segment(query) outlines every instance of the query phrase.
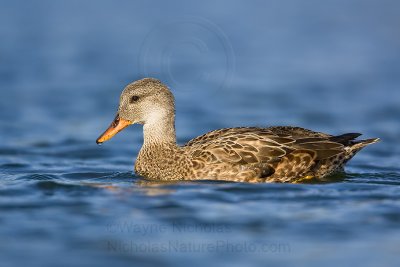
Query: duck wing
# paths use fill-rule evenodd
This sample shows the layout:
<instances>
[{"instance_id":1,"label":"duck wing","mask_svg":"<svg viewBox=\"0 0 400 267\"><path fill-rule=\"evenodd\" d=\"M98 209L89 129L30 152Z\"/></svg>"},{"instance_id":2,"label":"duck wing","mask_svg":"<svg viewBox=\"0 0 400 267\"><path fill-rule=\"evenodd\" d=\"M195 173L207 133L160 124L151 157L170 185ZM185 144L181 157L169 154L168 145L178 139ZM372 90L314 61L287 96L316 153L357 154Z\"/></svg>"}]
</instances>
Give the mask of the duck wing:
<instances>
[{"instance_id":1,"label":"duck wing","mask_svg":"<svg viewBox=\"0 0 400 267\"><path fill-rule=\"evenodd\" d=\"M191 151L192 157L201 159L210 162L225 162L235 164L267 163L279 161L286 155L298 150L307 150L315 152L315 160L320 160L332 157L344 152L344 146L360 134L347 134L339 136L334 136L298 127L282 126L284 127L273 127L267 128L249 127L229 128L212 131L189 141L185 146Z\"/></svg>"},{"instance_id":2,"label":"duck wing","mask_svg":"<svg viewBox=\"0 0 400 267\"><path fill-rule=\"evenodd\" d=\"M301 149L305 149L313 151L316 153L316 160L321 160L329 158L344 152L346 146L350 145L354 139L362 134L356 133L349 133L337 136L332 135L320 132L317 132L303 128L299 127L285 126L276 126L267 128L269 130L275 134L279 136L291 137L296 140L291 147L296 150Z\"/></svg>"},{"instance_id":3,"label":"duck wing","mask_svg":"<svg viewBox=\"0 0 400 267\"><path fill-rule=\"evenodd\" d=\"M230 128L217 130L210 132L191 140L185 145L191 152L192 158L201 159L210 163L224 162L234 164L247 164L264 162L264 163L278 160L287 154L287 147L296 141L292 138L280 137L265 128L247 127L241 127L239 128Z\"/></svg>"}]
</instances>

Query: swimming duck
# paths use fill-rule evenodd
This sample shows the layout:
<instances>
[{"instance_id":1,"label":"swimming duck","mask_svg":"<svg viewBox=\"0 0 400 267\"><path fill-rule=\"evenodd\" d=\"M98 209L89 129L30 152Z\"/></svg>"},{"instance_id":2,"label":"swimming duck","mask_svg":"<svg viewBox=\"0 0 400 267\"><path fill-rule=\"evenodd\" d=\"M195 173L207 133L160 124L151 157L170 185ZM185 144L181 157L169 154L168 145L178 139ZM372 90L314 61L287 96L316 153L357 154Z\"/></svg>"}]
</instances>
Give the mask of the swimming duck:
<instances>
[{"instance_id":1,"label":"swimming duck","mask_svg":"<svg viewBox=\"0 0 400 267\"><path fill-rule=\"evenodd\" d=\"M183 146L179 146L176 141L175 124L175 107L173 95L166 85L153 78L145 78L129 84L122 92L117 115L107 130L95 141L99 144L106 141L128 126L134 124L143 124L144 141L137 158L135 165L135 172L141 176L154 180L218 180L255 183L268 182L296 183L314 179L323 179L337 172L343 171L344 164L348 161L362 148L380 140L376 138L363 140L354 140L361 134L355 133L349 133L335 136L298 127L280 126L266 128L252 127L227 128L212 131L191 140Z\"/></svg>"}]
</instances>

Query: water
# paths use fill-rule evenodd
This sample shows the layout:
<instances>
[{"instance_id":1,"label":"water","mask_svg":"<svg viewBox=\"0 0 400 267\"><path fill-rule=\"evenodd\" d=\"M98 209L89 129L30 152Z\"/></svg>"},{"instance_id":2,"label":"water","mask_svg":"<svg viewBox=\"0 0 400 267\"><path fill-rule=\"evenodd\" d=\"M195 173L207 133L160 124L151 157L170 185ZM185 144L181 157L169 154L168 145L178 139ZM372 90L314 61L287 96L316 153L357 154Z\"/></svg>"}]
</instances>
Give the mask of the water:
<instances>
[{"instance_id":1,"label":"water","mask_svg":"<svg viewBox=\"0 0 400 267\"><path fill-rule=\"evenodd\" d=\"M355 265L372 266L398 266L400 249L400 170L399 166L400 66L399 3L394 1L309 1L302 3L295 1L217 2L133 1L42 1L38 2L0 1L0 8L0 156L0 261L2 266L63 266L129 266L226 264L232 266L276 265L319 266ZM295 125L332 133L361 132L367 137L380 137L382 142L366 148L351 161L341 182L326 184L243 184L218 182L148 183L132 173L134 159L142 142L141 126L131 127L100 148L94 141L114 117L120 91L129 82L145 76L154 76L166 82L174 92L177 103L177 133L180 144L211 129L236 126Z\"/></svg>"}]
</instances>

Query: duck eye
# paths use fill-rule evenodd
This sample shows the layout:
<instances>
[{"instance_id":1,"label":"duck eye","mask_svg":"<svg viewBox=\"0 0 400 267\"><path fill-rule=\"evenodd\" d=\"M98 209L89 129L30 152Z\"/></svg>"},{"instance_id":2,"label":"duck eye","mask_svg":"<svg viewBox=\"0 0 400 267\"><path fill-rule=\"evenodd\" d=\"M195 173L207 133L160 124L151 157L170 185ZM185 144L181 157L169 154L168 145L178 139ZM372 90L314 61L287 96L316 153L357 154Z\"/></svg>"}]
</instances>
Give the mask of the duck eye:
<instances>
[{"instance_id":1,"label":"duck eye","mask_svg":"<svg viewBox=\"0 0 400 267\"><path fill-rule=\"evenodd\" d=\"M134 96L131 97L131 102L130 100L131 103L135 102L139 100L139 96L134 95Z\"/></svg>"}]
</instances>

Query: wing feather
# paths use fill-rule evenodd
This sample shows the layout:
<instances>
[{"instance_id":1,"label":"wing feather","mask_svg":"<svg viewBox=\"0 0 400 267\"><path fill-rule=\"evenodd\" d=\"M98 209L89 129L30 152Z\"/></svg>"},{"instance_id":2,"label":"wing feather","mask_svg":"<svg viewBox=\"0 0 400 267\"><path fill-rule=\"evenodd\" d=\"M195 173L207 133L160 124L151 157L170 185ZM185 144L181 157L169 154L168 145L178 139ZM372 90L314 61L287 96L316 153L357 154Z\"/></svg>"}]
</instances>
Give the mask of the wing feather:
<instances>
[{"instance_id":1,"label":"wing feather","mask_svg":"<svg viewBox=\"0 0 400 267\"><path fill-rule=\"evenodd\" d=\"M314 151L317 160L325 159L344 152L344 145L338 142L330 135L324 134L297 127L274 127L268 128L246 127L239 128L229 128L212 131L189 141L185 146L191 151L191 155L196 159L200 159L205 160L209 163L217 163L246 164L276 162L294 151L303 150Z\"/></svg>"}]
</instances>

